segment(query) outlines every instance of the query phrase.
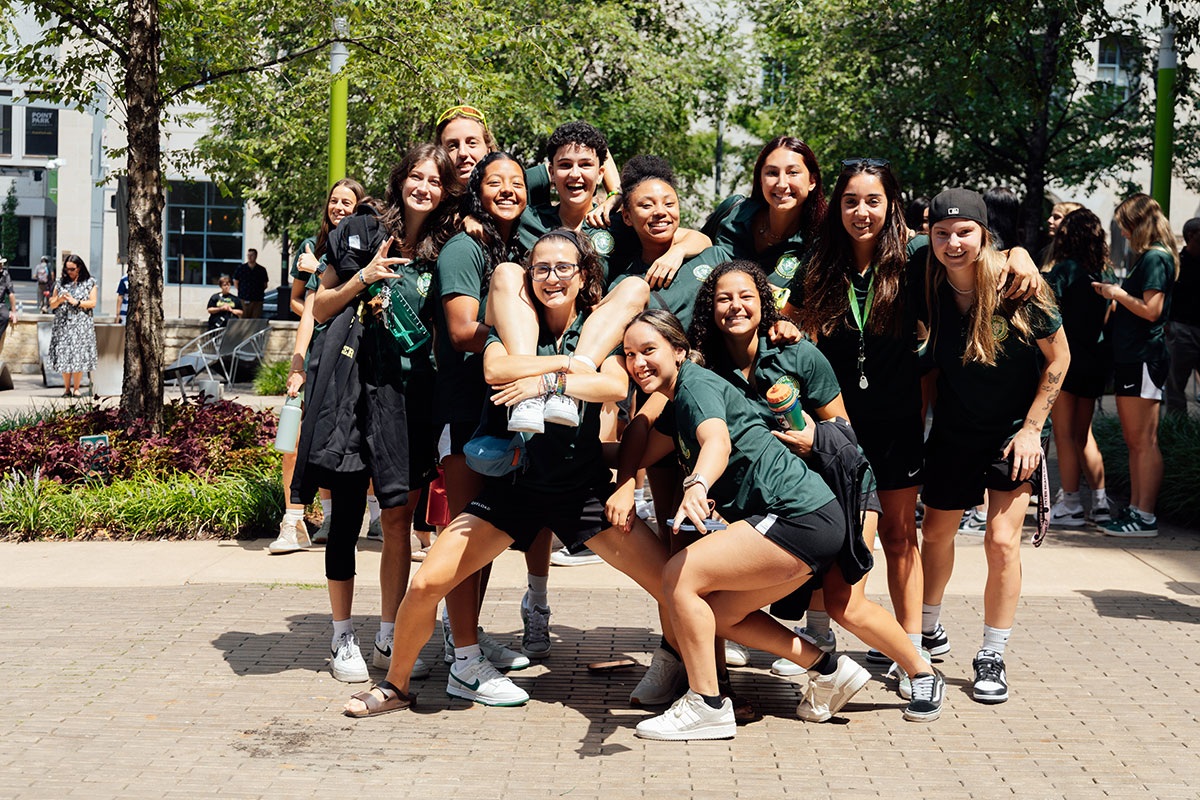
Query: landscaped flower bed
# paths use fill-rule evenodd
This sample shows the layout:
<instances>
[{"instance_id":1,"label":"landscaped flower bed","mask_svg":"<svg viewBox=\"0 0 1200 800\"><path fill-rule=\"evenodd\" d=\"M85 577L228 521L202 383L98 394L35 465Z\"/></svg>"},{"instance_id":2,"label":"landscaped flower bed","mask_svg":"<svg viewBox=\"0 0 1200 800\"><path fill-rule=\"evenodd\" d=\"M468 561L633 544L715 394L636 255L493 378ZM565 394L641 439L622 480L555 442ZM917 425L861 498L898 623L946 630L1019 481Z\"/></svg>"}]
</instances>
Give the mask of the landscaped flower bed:
<instances>
[{"instance_id":1,"label":"landscaped flower bed","mask_svg":"<svg viewBox=\"0 0 1200 800\"><path fill-rule=\"evenodd\" d=\"M52 409L0 420L0 536L20 539L41 538L239 537L260 535L278 522L283 503L278 454L271 448L277 424L275 415L227 402L208 405L174 402L165 407L163 435L151 437L142 425L124 423L116 409ZM80 441L80 437L107 434L109 447L97 449Z\"/></svg>"}]
</instances>

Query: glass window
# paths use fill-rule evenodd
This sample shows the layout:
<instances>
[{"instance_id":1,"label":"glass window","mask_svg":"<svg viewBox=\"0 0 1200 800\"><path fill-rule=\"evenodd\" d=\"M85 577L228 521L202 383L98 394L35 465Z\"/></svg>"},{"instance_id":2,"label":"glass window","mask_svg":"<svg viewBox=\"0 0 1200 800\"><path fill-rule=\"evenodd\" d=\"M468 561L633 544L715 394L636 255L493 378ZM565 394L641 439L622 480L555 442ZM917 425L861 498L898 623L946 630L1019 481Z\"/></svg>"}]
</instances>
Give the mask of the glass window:
<instances>
[{"instance_id":1,"label":"glass window","mask_svg":"<svg viewBox=\"0 0 1200 800\"><path fill-rule=\"evenodd\" d=\"M242 262L244 211L240 194L223 196L214 183L202 181L168 181L166 223L167 264L165 271L167 283L179 283L181 279L181 257L183 262L182 279L184 283L214 285L222 274L231 275Z\"/></svg>"},{"instance_id":2,"label":"glass window","mask_svg":"<svg viewBox=\"0 0 1200 800\"><path fill-rule=\"evenodd\" d=\"M11 102L12 92L8 90L0 90L0 110L0 155L11 155L13 146L12 125L12 106L6 103Z\"/></svg>"},{"instance_id":3,"label":"glass window","mask_svg":"<svg viewBox=\"0 0 1200 800\"><path fill-rule=\"evenodd\" d=\"M1109 85L1111 91L1122 99L1127 99L1132 91L1136 89L1138 81L1138 51L1136 43L1129 37L1116 34L1112 34L1103 38L1100 42L1097 63L1097 81Z\"/></svg>"}]
</instances>

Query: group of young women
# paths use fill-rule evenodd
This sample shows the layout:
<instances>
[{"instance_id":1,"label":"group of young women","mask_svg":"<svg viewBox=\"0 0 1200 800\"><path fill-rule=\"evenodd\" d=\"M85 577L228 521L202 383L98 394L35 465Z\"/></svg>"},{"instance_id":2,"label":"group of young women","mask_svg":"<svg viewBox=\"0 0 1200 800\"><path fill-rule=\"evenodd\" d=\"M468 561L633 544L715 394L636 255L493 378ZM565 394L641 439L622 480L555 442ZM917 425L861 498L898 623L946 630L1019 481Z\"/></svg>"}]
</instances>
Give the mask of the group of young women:
<instances>
[{"instance_id":1,"label":"group of young women","mask_svg":"<svg viewBox=\"0 0 1200 800\"><path fill-rule=\"evenodd\" d=\"M1031 492L1043 484L1041 431L1063 385L1070 358L1053 295L1026 252L996 249L981 196L963 189L946 190L928 204L929 235L916 237L905 223L899 188L886 160L844 160L827 204L816 154L800 139L779 136L764 147L755 165L752 193L723 202L700 232L680 227L679 193L669 163L639 155L617 170L601 132L581 121L563 125L548 139L548 163L526 168L497 148L480 110L456 105L438 119L435 143L418 145L395 167L381 203L348 178L330 189L320 235L301 249L295 297L303 313L289 391L305 393L306 412L289 482L294 515L320 486L331 491L326 567L334 623L332 670L343 681L369 678L351 623L355 545L370 483L382 512L382 621L372 661L388 675L345 705L347 716L372 716L412 706L412 684L431 670L418 656L433 632L441 600L448 694L489 705L521 705L530 697L505 674L551 652L547 580L552 534L572 553L589 550L634 579L659 605L663 638L630 702L670 708L636 726L638 737L667 740L730 738L750 702L732 695L727 672L753 648L776 655L775 673L809 675L798 717L826 721L865 685L871 674L837 649L828 621L835 620L873 648L867 657L895 664L907 720L931 721L940 715L946 685L931 659L951 649L939 615L960 515L989 494L984 641L974 660L974 698L999 703L1009 696L1003 658L1020 590L1019 535ZM525 552L530 585L521 605L521 653L496 642L477 625L491 561L510 546ZM409 583L410 530L440 463L450 518ZM882 540L895 616L866 598L862 589L876 535ZM925 445L922 376L938 373L933 428ZM652 488L657 533L635 511L643 480ZM924 546L918 546L914 513L921 484L925 503ZM277 550L308 544L294 527ZM809 614L805 628L781 625L765 608L788 620Z\"/></svg>"}]
</instances>

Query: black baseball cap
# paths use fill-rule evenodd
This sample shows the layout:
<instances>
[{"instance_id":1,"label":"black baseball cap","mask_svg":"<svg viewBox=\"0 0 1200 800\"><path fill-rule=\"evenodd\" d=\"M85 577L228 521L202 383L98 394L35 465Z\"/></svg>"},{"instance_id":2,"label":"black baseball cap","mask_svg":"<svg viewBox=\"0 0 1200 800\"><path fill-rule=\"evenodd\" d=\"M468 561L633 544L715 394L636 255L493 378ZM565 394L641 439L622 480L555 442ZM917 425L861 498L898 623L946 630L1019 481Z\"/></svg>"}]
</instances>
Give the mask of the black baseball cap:
<instances>
[{"instance_id":1,"label":"black baseball cap","mask_svg":"<svg viewBox=\"0 0 1200 800\"><path fill-rule=\"evenodd\" d=\"M986 204L979 193L963 188L954 188L945 190L934 197L929 205L929 222L931 226L937 222L949 219L965 219L977 222L985 227L989 225Z\"/></svg>"},{"instance_id":2,"label":"black baseball cap","mask_svg":"<svg viewBox=\"0 0 1200 800\"><path fill-rule=\"evenodd\" d=\"M387 233L375 209L366 204L359 204L354 213L342 219L329 235L327 249L328 261L335 269L341 280L345 280L370 263L381 245L387 237Z\"/></svg>"}]
</instances>

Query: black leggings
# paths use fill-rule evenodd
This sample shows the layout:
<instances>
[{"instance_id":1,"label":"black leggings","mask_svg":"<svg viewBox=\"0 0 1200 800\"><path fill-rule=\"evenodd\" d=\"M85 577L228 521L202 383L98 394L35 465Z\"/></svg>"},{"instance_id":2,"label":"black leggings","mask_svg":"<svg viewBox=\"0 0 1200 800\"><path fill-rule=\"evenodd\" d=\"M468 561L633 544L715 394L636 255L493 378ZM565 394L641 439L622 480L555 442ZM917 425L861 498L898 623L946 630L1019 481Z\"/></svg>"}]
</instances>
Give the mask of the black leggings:
<instances>
[{"instance_id":1,"label":"black leggings","mask_svg":"<svg viewBox=\"0 0 1200 800\"><path fill-rule=\"evenodd\" d=\"M321 483L331 492L331 521L328 541L325 548L325 570L327 580L347 581L355 577L355 564L356 546L366 506L366 497L371 475L367 472L337 473L325 471Z\"/></svg>"}]
</instances>

